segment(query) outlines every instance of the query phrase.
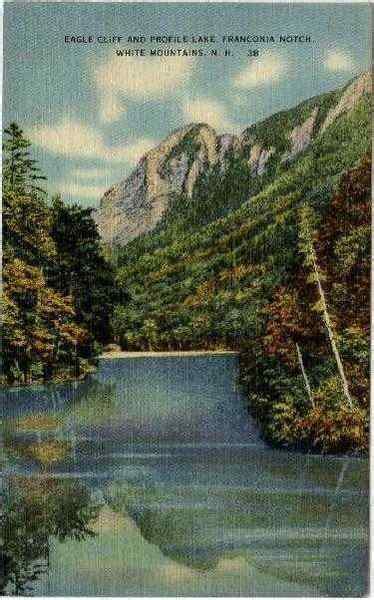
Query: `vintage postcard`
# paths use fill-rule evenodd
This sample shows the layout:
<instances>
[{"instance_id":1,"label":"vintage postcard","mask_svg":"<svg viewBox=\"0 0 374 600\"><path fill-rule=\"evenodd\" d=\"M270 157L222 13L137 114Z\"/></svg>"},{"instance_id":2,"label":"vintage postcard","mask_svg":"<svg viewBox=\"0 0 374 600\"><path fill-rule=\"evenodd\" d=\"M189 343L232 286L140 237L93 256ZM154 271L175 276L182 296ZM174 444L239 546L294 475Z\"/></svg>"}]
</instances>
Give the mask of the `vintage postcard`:
<instances>
[{"instance_id":1,"label":"vintage postcard","mask_svg":"<svg viewBox=\"0 0 374 600\"><path fill-rule=\"evenodd\" d=\"M0 594L4 596L131 597L361 597L369 594L369 391L371 212L371 13L366 3L9 2L4 2L2 244L1 426Z\"/></svg>"}]
</instances>

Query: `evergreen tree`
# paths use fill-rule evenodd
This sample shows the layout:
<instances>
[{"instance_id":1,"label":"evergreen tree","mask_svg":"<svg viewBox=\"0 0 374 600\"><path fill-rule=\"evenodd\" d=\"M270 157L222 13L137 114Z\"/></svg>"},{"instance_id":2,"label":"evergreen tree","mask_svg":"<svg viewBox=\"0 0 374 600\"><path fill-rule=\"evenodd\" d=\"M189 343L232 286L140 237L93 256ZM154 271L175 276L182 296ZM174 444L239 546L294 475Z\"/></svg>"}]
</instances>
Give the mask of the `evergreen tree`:
<instances>
[{"instance_id":1,"label":"evergreen tree","mask_svg":"<svg viewBox=\"0 0 374 600\"><path fill-rule=\"evenodd\" d=\"M37 182L41 180L46 180L46 177L42 175L36 160L31 158L30 150L31 142L25 138L22 129L13 121L4 131L3 154L3 190L16 192L25 194L40 193L45 193L43 189L38 186Z\"/></svg>"},{"instance_id":2,"label":"evergreen tree","mask_svg":"<svg viewBox=\"0 0 374 600\"><path fill-rule=\"evenodd\" d=\"M42 191L35 183L40 179L44 179L29 152L30 143L23 137L22 130L13 122L4 132L8 137L4 143L3 224L3 262L2 327L1 349L2 353L2 381L21 383L63 375L79 375L81 368L81 359L87 345L88 334L84 327L77 325L72 299L53 288L46 279L46 275L57 261L56 246L51 234L52 214Z\"/></svg>"},{"instance_id":3,"label":"evergreen tree","mask_svg":"<svg viewBox=\"0 0 374 600\"><path fill-rule=\"evenodd\" d=\"M92 208L83 208L75 204L71 206L64 204L60 197L56 196L53 200L51 212L52 216L51 234L55 243L57 253L56 260L48 274L48 279L52 287L62 294L72 296L78 322L84 325L91 334L91 338L104 343L111 340L111 327L110 323L115 301L118 299L114 283L114 270L105 258L101 248L100 239L92 214Z\"/></svg>"}]
</instances>

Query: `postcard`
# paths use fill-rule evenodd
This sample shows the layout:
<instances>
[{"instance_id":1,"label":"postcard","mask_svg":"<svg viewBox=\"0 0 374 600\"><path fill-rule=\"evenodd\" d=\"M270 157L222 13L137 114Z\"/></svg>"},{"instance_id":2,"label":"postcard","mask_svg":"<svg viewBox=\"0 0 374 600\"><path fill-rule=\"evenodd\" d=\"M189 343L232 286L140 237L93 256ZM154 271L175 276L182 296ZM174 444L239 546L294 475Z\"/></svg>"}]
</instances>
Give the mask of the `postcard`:
<instances>
[{"instance_id":1,"label":"postcard","mask_svg":"<svg viewBox=\"0 0 374 600\"><path fill-rule=\"evenodd\" d=\"M3 596L78 597L363 597L369 593L369 391L371 219L371 29L368 3L83 2L8 2L4 4L3 175L3 282L0 390L1 424L0 592Z\"/></svg>"}]
</instances>

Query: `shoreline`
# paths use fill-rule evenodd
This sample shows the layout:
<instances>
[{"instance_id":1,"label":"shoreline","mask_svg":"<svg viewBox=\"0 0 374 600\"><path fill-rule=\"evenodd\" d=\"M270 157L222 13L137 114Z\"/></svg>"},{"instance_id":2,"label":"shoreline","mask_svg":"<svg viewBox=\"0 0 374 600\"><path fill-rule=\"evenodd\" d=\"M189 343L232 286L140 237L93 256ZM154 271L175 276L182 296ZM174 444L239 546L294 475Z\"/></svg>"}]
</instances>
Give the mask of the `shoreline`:
<instances>
[{"instance_id":1,"label":"shoreline","mask_svg":"<svg viewBox=\"0 0 374 600\"><path fill-rule=\"evenodd\" d=\"M94 357L94 361L123 358L166 357L188 357L212 355L228 355L239 356L239 351L225 350L198 350L194 351L121 351L105 352L98 356ZM78 376L54 377L45 381L41 380L37 380L26 383L15 382L13 383L0 383L0 391L10 389L15 390L35 386L56 385L82 381L88 376L94 374L97 370L97 364L85 372Z\"/></svg>"},{"instance_id":2,"label":"shoreline","mask_svg":"<svg viewBox=\"0 0 374 600\"><path fill-rule=\"evenodd\" d=\"M124 351L104 352L97 358L101 359L126 358L159 357L179 357L215 355L239 355L239 351L225 350L199 350L193 351Z\"/></svg>"}]
</instances>

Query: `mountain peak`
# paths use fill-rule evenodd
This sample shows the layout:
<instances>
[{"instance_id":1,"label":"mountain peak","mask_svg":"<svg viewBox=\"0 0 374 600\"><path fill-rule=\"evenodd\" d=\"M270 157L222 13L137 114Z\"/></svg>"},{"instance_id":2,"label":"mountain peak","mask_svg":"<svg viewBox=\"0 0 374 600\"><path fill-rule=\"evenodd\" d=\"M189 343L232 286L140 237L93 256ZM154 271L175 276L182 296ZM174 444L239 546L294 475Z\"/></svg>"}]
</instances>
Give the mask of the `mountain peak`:
<instances>
[{"instance_id":1,"label":"mountain peak","mask_svg":"<svg viewBox=\"0 0 374 600\"><path fill-rule=\"evenodd\" d=\"M123 180L111 188L104 194L95 218L104 241L123 244L137 236L154 228L167 209L172 196L184 193L187 197L191 197L196 180L206 168L209 168L218 161L217 135L214 129L205 123L191 123L173 132L156 147L145 154L129 177Z\"/></svg>"},{"instance_id":2,"label":"mountain peak","mask_svg":"<svg viewBox=\"0 0 374 600\"><path fill-rule=\"evenodd\" d=\"M278 164L291 162L306 150L316 136L321 135L343 114L353 109L363 94L371 92L371 74L365 71L349 82L344 88L306 100L294 108L280 112L245 129L239 137L228 133L220 135L207 123L190 123L174 131L156 147L146 153L129 176L110 188L103 196L95 216L99 231L104 241L124 245L132 239L155 228L175 198L184 195L187 200L192 197L196 183L202 175L216 167L220 176L227 174L232 156L241 157L247 164L251 178L257 178L266 174L269 163ZM247 199L251 192L249 184Z\"/></svg>"}]
</instances>

